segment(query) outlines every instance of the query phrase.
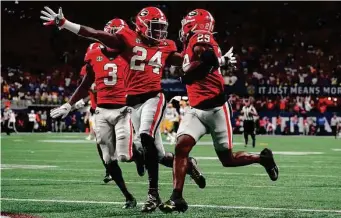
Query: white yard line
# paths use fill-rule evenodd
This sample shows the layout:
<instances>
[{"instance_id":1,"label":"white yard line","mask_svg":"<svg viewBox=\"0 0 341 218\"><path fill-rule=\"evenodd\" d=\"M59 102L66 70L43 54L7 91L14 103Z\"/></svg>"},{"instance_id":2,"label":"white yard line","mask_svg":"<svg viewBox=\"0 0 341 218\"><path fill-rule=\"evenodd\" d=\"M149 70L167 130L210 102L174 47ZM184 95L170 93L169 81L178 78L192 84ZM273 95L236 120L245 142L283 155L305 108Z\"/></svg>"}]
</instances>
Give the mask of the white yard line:
<instances>
[{"instance_id":1,"label":"white yard line","mask_svg":"<svg viewBox=\"0 0 341 218\"><path fill-rule=\"evenodd\" d=\"M313 209L306 208L308 209L300 208L275 208L261 207L239 206L232 206L210 205L189 205L189 207L206 208L219 209L223 209L227 210L229 209L250 210L254 210L275 211L287 211L308 212L312 212L331 213L341 213L341 210L327 209ZM11 201L32 202L43 202L64 203L68 203L89 204L106 204L119 205L123 205L124 203L125 202L121 202L99 201L90 201L70 200L66 200L44 199L29 199L7 198L0 198L0 200L5 201ZM138 202L139 205L143 204L142 202Z\"/></svg>"},{"instance_id":2,"label":"white yard line","mask_svg":"<svg viewBox=\"0 0 341 218\"><path fill-rule=\"evenodd\" d=\"M317 188L318 189L326 189L337 190L341 190L341 187L318 187L310 186L312 187L302 186L282 186L262 185L241 185L235 184L237 185L219 184L214 185L208 184L207 183L207 187L230 187L261 188L266 188L285 189L292 188L307 189L311 188L313 189ZM20 178L1 178L1 180L6 181L33 181L50 182L81 183L98 183L101 181L97 180L78 180L72 179L74 180L62 179L48 179ZM145 182L126 181L127 184L135 184L146 185L149 183ZM159 182L159 185L172 185L174 184L169 182L167 183L163 182ZM192 183L186 183L186 185L190 185L197 186L196 184Z\"/></svg>"},{"instance_id":3,"label":"white yard line","mask_svg":"<svg viewBox=\"0 0 341 218\"><path fill-rule=\"evenodd\" d=\"M335 149L331 149L334 151L341 151L341 149L337 148Z\"/></svg>"},{"instance_id":4,"label":"white yard line","mask_svg":"<svg viewBox=\"0 0 341 218\"><path fill-rule=\"evenodd\" d=\"M257 176L268 176L265 172L263 173L241 173L235 172L237 173L227 172L215 172L209 171L211 172L204 172L205 175L228 175L233 176L238 175ZM315 174L286 174L280 173L280 176L297 177L307 177L326 178L340 178L340 176L336 175L327 175L323 174L319 175ZM103 172L103 169L80 169L70 168L72 169L66 168L62 168L64 169L58 168L46 168L42 169L38 169L41 171L78 171L87 172L85 171L92 172ZM170 170L160 170L160 173L166 173L170 174L173 172ZM137 173L134 171L124 171L127 173ZM12 170L21 170L23 169L11 168L9 169ZM26 171L32 169L25 169ZM6 169L0 169L3 170L8 170ZM35 170L37 169L33 169L31 170Z\"/></svg>"}]
</instances>

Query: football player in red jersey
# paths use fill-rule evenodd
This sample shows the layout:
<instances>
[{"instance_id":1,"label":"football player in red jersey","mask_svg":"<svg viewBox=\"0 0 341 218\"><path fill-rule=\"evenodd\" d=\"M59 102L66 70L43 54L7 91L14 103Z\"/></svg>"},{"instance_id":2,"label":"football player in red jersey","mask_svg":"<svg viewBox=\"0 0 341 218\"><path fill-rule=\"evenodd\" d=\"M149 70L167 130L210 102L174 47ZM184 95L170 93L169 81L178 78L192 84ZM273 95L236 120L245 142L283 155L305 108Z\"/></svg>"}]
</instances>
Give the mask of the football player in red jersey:
<instances>
[{"instance_id":1,"label":"football player in red jersey","mask_svg":"<svg viewBox=\"0 0 341 218\"><path fill-rule=\"evenodd\" d=\"M76 102L74 106L77 110L83 107L84 107L86 101L90 100L91 104L90 105L90 113L89 124L91 121L90 132L90 133L87 139L92 140L92 137L91 139L92 133L95 137L95 133L94 130L96 126L94 118L95 112L97 106L96 89L96 85L94 82L88 92L89 93L89 97L83 99L83 98L77 102ZM108 170L108 168L104 161L102 152L101 147L98 143L96 143L97 147L97 151L100 157L105 168L105 175L103 181L105 183L109 183L112 179ZM102 47L101 43L96 42L90 44L86 52L86 54L90 52L92 50ZM82 68L80 74L80 75L84 77L87 73L86 69L87 65L85 64ZM115 27L112 25L112 20L105 25L104 30L108 32L110 27Z\"/></svg>"},{"instance_id":2,"label":"football player in red jersey","mask_svg":"<svg viewBox=\"0 0 341 218\"><path fill-rule=\"evenodd\" d=\"M175 155L173 171L173 192L169 200L159 206L160 209L165 213L176 211L186 212L188 206L182 195L187 165L188 155L198 140L208 132L210 132L213 140L215 150L219 159L224 167L235 167L248 165L258 163L264 166L271 180L275 181L278 177L278 170L274 160L272 152L268 149L264 149L260 155L249 154L245 152L233 152L231 118L232 114L230 104L225 100L224 89L224 82L219 68L225 60L222 56L220 49L213 37L214 21L213 17L208 11L201 9L196 9L188 14L182 21L182 28L180 32L180 38L185 43L184 60L182 67L185 74L182 79L186 84L191 109L186 112L177 133L177 143L175 149Z\"/></svg>"},{"instance_id":3,"label":"football player in red jersey","mask_svg":"<svg viewBox=\"0 0 341 218\"><path fill-rule=\"evenodd\" d=\"M165 153L162 142L159 126L163 116L166 103L165 98L161 88L161 78L166 62L172 65L181 65L183 58L176 50L175 42L166 39L168 23L166 17L162 11L155 7L148 7L141 10L136 17L136 32L127 28L121 28L114 34L109 34L104 31L91 29L92 28L73 23L65 19L60 7L58 15L49 8L45 7L46 11L42 11L41 19L45 21L44 25L56 25L61 29L66 29L74 33L91 39L95 39L101 42L105 45L120 52L121 57L128 62L129 70L126 77L127 104L133 108L132 119L136 134L136 141L141 143L146 152L145 163L148 172L149 180L149 184L148 199L142 208L142 212L150 212L155 210L161 202L158 192L158 175L159 169L158 162L168 167L172 167L174 157L172 153ZM204 178L196 166L196 161L192 158L188 158L187 171L198 185L200 188L204 188L206 184Z\"/></svg>"},{"instance_id":4,"label":"football player in red jersey","mask_svg":"<svg viewBox=\"0 0 341 218\"><path fill-rule=\"evenodd\" d=\"M118 53L103 46L99 46L95 49L89 49L85 57L86 67L84 76L82 82L73 95L69 102L50 112L53 118L66 115L70 111L71 106L88 95L89 88L95 83L97 92L96 95L97 106L95 110L95 129L97 143L100 145L100 155L103 159L105 165L112 178L116 183L126 198L126 203L123 208L132 208L137 206L136 200L128 190L123 179L121 170L117 161L129 162L132 160L137 160L139 153L135 150L133 155L133 129L130 117L130 113L126 103L126 94L124 84L124 75L127 67L127 63ZM109 32L114 31L127 25L120 19L112 19L110 29L105 30ZM144 172L144 165L137 163L138 173L142 176ZM139 158L142 159L142 154Z\"/></svg>"},{"instance_id":5,"label":"football player in red jersey","mask_svg":"<svg viewBox=\"0 0 341 218\"><path fill-rule=\"evenodd\" d=\"M96 90L95 88L96 86L94 82L88 92L89 93L89 97L82 99L75 103L74 107L77 109L84 107L86 101L90 100L91 103L90 108L90 121L92 125L91 124L90 131L90 135L88 136L91 136L91 132L94 131L95 127L94 113L97 106ZM118 29L122 27L127 27L127 24L121 19L116 18L110 21L105 25L104 30L105 31L109 33L112 31L114 32ZM103 154L101 149L100 144L97 143L97 150L99 155L106 170L105 176L103 180L104 183L109 183L112 179L108 170L107 165L104 160L103 158ZM91 43L87 49L86 54L95 49L103 47L104 46L100 44L102 43L94 42L96 43ZM80 74L81 76L85 76L87 72L86 67L87 69L87 64L85 64L82 68Z\"/></svg>"}]
</instances>

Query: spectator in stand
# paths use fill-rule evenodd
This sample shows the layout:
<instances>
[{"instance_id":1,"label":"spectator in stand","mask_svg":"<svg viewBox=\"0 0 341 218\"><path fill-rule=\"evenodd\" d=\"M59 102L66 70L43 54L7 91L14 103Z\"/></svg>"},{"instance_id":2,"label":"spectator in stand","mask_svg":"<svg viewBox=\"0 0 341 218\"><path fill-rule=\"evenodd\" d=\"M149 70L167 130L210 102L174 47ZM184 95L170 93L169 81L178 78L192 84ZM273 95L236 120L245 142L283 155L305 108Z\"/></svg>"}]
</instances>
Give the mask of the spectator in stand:
<instances>
[{"instance_id":1,"label":"spectator in stand","mask_svg":"<svg viewBox=\"0 0 341 218\"><path fill-rule=\"evenodd\" d=\"M337 129L338 123L339 123L341 118L337 117L337 115L338 114L334 113L332 119L331 117L331 122L330 127L331 125L332 132L335 137L336 140L337 137Z\"/></svg>"},{"instance_id":2,"label":"spectator in stand","mask_svg":"<svg viewBox=\"0 0 341 218\"><path fill-rule=\"evenodd\" d=\"M31 110L31 111L28 115L29 125L28 129L29 127L29 131L34 132L34 129L36 121L36 115L34 111L35 110Z\"/></svg>"},{"instance_id":3,"label":"spectator in stand","mask_svg":"<svg viewBox=\"0 0 341 218\"><path fill-rule=\"evenodd\" d=\"M299 135L299 122L298 117L297 115L293 115L295 116L291 117L291 124L293 125L293 129L294 135Z\"/></svg>"},{"instance_id":4,"label":"spectator in stand","mask_svg":"<svg viewBox=\"0 0 341 218\"><path fill-rule=\"evenodd\" d=\"M321 116L317 118L317 125L318 129L317 131L319 135L325 135L325 123L326 121L324 116Z\"/></svg>"},{"instance_id":5,"label":"spectator in stand","mask_svg":"<svg viewBox=\"0 0 341 218\"><path fill-rule=\"evenodd\" d=\"M40 123L42 131L44 132L47 131L47 111L44 111L41 115L41 123Z\"/></svg>"},{"instance_id":6,"label":"spectator in stand","mask_svg":"<svg viewBox=\"0 0 341 218\"><path fill-rule=\"evenodd\" d=\"M280 135L282 131L282 118L279 116L277 116L276 119L276 128L275 133L276 135Z\"/></svg>"}]
</instances>

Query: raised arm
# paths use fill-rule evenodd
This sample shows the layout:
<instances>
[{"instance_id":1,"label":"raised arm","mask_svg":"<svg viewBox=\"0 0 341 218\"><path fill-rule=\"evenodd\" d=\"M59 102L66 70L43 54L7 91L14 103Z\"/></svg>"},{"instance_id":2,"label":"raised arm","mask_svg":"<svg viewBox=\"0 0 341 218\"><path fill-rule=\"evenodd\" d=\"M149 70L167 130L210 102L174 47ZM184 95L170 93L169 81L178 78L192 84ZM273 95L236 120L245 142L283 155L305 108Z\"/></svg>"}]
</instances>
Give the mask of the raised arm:
<instances>
[{"instance_id":1,"label":"raised arm","mask_svg":"<svg viewBox=\"0 0 341 218\"><path fill-rule=\"evenodd\" d=\"M42 23L46 26L56 26L60 29L66 29L76 34L93 40L98 41L110 48L116 49L121 48L122 44L122 41L116 34L108 33L104 31L100 30L96 30L90 27L85 26L74 23L67 20L64 16L60 7L57 15L53 10L46 6L44 7L46 11L41 11L42 16L39 17L43 20L48 22L46 22Z\"/></svg>"}]
</instances>

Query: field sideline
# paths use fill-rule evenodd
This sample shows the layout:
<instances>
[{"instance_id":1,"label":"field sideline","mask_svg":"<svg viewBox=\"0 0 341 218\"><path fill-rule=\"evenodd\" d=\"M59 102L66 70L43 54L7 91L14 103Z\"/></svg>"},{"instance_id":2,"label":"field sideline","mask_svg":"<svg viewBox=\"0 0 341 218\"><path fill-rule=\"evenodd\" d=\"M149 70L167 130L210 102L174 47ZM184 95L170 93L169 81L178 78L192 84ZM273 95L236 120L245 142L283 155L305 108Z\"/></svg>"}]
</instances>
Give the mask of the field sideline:
<instances>
[{"instance_id":1,"label":"field sideline","mask_svg":"<svg viewBox=\"0 0 341 218\"><path fill-rule=\"evenodd\" d=\"M190 206L189 210L180 217L341 217L341 140L336 140L332 137L262 136L257 137L257 148L244 148L241 136L234 136L235 150L245 150L258 153L265 147L269 147L274 151L276 160L280 169L280 176L277 182L271 182L263 168L256 165L238 168L223 168L216 157L210 137L206 135L194 149L191 155L197 157L199 164L207 179L207 187L201 190L187 177L184 195ZM52 134L22 134L7 136L1 134L1 211L18 214L28 214L41 217L141 217L140 206L132 210L125 210L121 209L124 199L113 183L102 185L104 170L98 157L94 143L84 140L86 135L74 133ZM141 178L137 176L134 164L122 164L121 165L128 188L135 196L140 204L146 199L147 181L147 176ZM171 169L160 166L160 193L163 200L167 200L172 190L172 176ZM165 215L158 211L145 217L173 217L177 215ZM173 151L175 146L166 144L166 150Z\"/></svg>"}]
</instances>

